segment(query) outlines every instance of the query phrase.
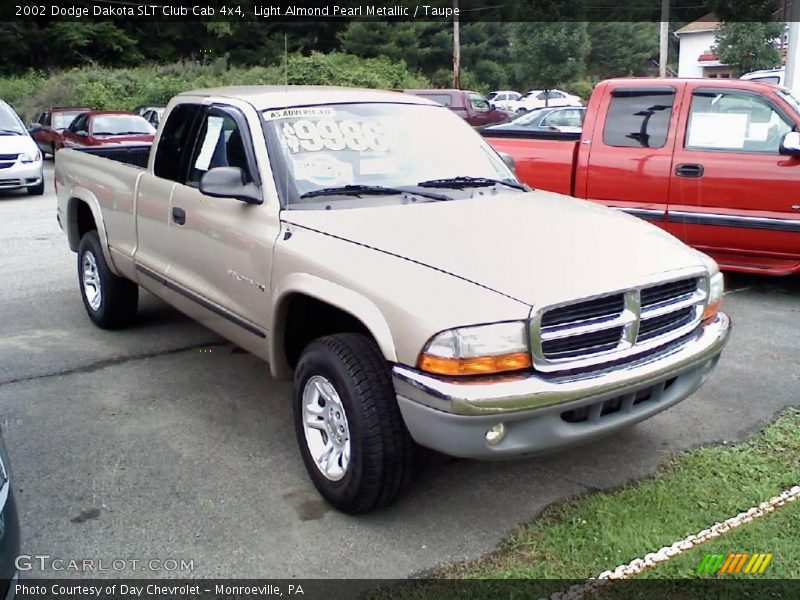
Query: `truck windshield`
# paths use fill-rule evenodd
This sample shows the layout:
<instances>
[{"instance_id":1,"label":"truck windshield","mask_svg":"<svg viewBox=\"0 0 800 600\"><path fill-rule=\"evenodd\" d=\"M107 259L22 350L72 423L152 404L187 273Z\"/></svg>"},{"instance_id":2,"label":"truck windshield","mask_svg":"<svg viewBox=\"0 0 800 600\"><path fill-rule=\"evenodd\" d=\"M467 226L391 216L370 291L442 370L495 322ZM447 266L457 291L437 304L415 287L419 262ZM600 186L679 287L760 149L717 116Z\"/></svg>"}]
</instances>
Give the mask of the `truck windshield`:
<instances>
[{"instance_id":1,"label":"truck windshield","mask_svg":"<svg viewBox=\"0 0 800 600\"><path fill-rule=\"evenodd\" d=\"M380 205L399 201L404 193L422 201L438 201L427 185L418 184L467 176L486 180L485 187L494 185L488 180L517 183L515 176L493 149L461 119L446 109L427 105L380 103L323 105L263 111L269 145L279 148L276 173L285 175L284 204L287 208L302 208L302 204L318 204L324 195L326 207L336 208L337 200L343 200L340 206L351 206L354 194L362 198L360 205ZM475 192L475 186L464 186L459 180L452 184L452 189L442 190L441 199L467 197Z\"/></svg>"}]
</instances>

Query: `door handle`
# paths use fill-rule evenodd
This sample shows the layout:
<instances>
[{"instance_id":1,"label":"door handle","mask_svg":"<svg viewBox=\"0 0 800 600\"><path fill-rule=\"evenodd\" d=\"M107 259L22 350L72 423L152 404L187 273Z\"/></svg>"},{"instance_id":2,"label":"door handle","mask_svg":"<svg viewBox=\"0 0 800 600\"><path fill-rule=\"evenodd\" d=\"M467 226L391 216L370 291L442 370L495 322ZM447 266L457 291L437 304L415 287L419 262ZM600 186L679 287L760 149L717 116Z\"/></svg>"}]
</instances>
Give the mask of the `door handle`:
<instances>
[{"instance_id":1,"label":"door handle","mask_svg":"<svg viewBox=\"0 0 800 600\"><path fill-rule=\"evenodd\" d=\"M704 172L704 167L699 164L680 164L676 166L675 173L677 176L691 178L698 178L703 176Z\"/></svg>"},{"instance_id":2,"label":"door handle","mask_svg":"<svg viewBox=\"0 0 800 600\"><path fill-rule=\"evenodd\" d=\"M175 223L179 225L185 224L186 218L186 212L182 209L177 207L173 207L172 212L172 218Z\"/></svg>"}]
</instances>

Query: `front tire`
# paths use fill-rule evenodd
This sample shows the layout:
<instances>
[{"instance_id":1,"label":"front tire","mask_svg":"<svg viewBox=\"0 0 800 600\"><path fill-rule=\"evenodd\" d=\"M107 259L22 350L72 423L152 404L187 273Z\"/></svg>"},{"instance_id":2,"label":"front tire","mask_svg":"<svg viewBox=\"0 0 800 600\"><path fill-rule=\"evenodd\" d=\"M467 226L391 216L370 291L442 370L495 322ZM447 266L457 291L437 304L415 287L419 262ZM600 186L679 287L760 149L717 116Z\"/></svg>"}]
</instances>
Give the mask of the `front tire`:
<instances>
[{"instance_id":1,"label":"front tire","mask_svg":"<svg viewBox=\"0 0 800 600\"><path fill-rule=\"evenodd\" d=\"M103 329L114 329L123 327L131 323L135 318L138 302L138 285L114 274L106 263L97 231L93 230L85 234L81 240L78 249L78 276L82 299L88 315L95 325Z\"/></svg>"},{"instance_id":2,"label":"front tire","mask_svg":"<svg viewBox=\"0 0 800 600\"><path fill-rule=\"evenodd\" d=\"M374 342L364 335L347 333L323 337L309 344L301 355L295 374L294 401L295 430L303 461L315 487L324 498L339 510L352 514L364 513L391 503L399 494L411 471L414 444L406 429L399 410L387 363Z\"/></svg>"},{"instance_id":3,"label":"front tire","mask_svg":"<svg viewBox=\"0 0 800 600\"><path fill-rule=\"evenodd\" d=\"M26 188L28 195L36 196L40 196L44 194L45 185L44 182L44 178L40 183L34 186L30 186Z\"/></svg>"}]
</instances>

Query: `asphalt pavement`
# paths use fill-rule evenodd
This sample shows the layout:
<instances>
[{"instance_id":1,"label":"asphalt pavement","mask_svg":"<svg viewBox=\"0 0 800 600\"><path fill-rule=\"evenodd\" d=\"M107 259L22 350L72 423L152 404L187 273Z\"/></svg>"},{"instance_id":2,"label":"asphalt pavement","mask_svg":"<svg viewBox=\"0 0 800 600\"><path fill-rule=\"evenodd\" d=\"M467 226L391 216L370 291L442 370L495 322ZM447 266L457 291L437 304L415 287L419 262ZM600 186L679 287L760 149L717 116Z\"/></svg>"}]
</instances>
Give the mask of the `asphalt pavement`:
<instances>
[{"instance_id":1,"label":"asphalt pavement","mask_svg":"<svg viewBox=\"0 0 800 600\"><path fill-rule=\"evenodd\" d=\"M789 405L800 405L800 278L729 276L725 308L734 320L734 332L713 379L694 396L662 414L612 438L569 451L522 461L486 463L430 455L421 465L415 482L393 507L356 518L335 512L318 497L301 464L292 427L289 384L272 381L264 364L145 293L136 327L120 332L104 332L91 325L79 297L75 259L56 221L56 202L52 187L52 162L47 161L47 192L42 198L5 192L0 198L0 423L10 455L21 518L23 553L77 562L128 560L191 561L192 570L170 570L175 564L125 566L125 570L94 573L99 576L286 577L407 577L446 562L476 557L493 549L517 524L534 518L548 504L596 489L612 488L654 472L674 452L704 444L743 439ZM86 576L58 563L64 570L45 569L46 576Z\"/></svg>"}]
</instances>

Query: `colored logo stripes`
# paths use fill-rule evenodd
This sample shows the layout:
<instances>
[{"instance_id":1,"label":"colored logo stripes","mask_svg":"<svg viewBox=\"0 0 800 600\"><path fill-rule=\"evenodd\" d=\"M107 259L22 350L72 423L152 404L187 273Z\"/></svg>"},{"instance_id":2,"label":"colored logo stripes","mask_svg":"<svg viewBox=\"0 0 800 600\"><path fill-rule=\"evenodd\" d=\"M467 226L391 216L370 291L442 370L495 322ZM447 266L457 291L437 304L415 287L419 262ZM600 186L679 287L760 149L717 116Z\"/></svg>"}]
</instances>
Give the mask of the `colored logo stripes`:
<instances>
[{"instance_id":1,"label":"colored logo stripes","mask_svg":"<svg viewBox=\"0 0 800 600\"><path fill-rule=\"evenodd\" d=\"M710 554L706 554L695 572L701 574L717 573L722 574L760 574L764 572L771 561L773 557L773 553L756 553L752 554L746 553Z\"/></svg>"}]
</instances>

